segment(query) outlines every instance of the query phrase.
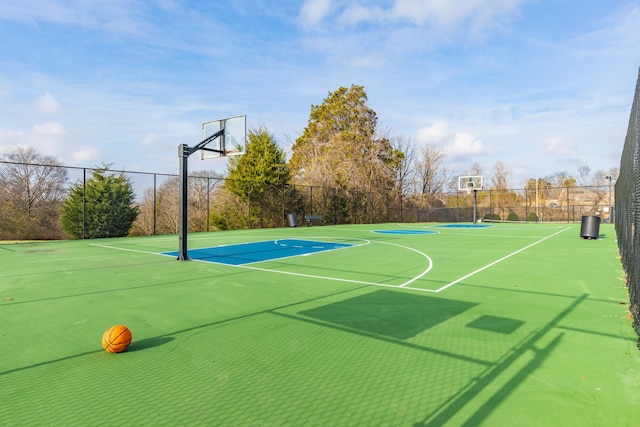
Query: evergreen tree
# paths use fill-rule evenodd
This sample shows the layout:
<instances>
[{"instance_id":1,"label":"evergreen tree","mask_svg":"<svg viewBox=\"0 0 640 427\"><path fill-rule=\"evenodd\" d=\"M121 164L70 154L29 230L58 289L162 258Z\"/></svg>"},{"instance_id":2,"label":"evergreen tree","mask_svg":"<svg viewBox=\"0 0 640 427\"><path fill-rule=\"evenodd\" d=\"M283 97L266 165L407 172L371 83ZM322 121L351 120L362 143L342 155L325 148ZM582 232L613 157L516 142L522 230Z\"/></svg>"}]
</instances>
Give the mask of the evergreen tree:
<instances>
[{"instance_id":1,"label":"evergreen tree","mask_svg":"<svg viewBox=\"0 0 640 427\"><path fill-rule=\"evenodd\" d=\"M244 156L230 158L228 169L228 175L224 185L224 189L234 194L241 200L249 203L252 207L251 216L261 221L261 226L277 226L282 224L283 218L283 210L295 212L300 196L288 186L291 180L291 173L286 161L285 151L278 147L275 137L264 128L249 130ZM216 224L229 223L219 218L213 218L212 222Z\"/></svg>"},{"instance_id":2,"label":"evergreen tree","mask_svg":"<svg viewBox=\"0 0 640 427\"><path fill-rule=\"evenodd\" d=\"M275 137L263 128L249 130L244 155L237 157L231 157L229 162L227 180L225 187L245 199L250 198L255 201L272 186L280 187L290 182L291 176L290 170L286 163L286 157L284 151L278 147ZM248 183L253 184L248 187Z\"/></svg>"},{"instance_id":3,"label":"evergreen tree","mask_svg":"<svg viewBox=\"0 0 640 427\"><path fill-rule=\"evenodd\" d=\"M61 211L61 220L63 228L68 234L77 239L83 238L123 237L128 234L138 214L138 208L133 205L134 199L134 192L130 181L122 174L110 174L107 170L107 165L93 171L92 176L83 184L80 180L71 189L68 198L64 201Z\"/></svg>"}]
</instances>

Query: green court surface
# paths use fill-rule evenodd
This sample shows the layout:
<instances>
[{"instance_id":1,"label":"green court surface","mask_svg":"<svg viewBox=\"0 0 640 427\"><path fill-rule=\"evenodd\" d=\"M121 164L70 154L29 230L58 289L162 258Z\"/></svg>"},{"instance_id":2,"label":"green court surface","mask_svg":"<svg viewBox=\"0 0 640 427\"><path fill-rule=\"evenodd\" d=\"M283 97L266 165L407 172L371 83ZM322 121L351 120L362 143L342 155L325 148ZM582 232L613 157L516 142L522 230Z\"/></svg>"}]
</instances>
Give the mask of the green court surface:
<instances>
[{"instance_id":1,"label":"green court surface","mask_svg":"<svg viewBox=\"0 0 640 427\"><path fill-rule=\"evenodd\" d=\"M361 226L307 227L190 234L189 250L226 246L252 251L252 261L236 265L215 259L180 262L165 253L178 250L178 236L25 243L0 245L0 426L190 425L243 426L640 426L640 354L628 315L628 300L612 224L602 224L598 240L580 239L579 224L498 224L488 227L440 227L436 224L382 224ZM258 242L307 241L335 244L337 248L273 258ZM101 348L102 331L115 324L129 326L134 341L125 353L109 354Z\"/></svg>"}]
</instances>

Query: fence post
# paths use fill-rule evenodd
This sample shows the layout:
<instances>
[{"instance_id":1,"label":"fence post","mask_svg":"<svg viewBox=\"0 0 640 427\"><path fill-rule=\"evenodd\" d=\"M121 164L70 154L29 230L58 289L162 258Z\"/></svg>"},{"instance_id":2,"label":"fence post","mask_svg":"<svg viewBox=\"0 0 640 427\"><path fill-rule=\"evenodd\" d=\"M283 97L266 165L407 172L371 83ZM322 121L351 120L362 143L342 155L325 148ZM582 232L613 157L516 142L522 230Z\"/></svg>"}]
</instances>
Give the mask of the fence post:
<instances>
[{"instance_id":1,"label":"fence post","mask_svg":"<svg viewBox=\"0 0 640 427\"><path fill-rule=\"evenodd\" d=\"M286 225L285 218L285 190L287 186L283 181L281 184L282 198L281 211L282 223L283 229Z\"/></svg>"},{"instance_id":2,"label":"fence post","mask_svg":"<svg viewBox=\"0 0 640 427\"><path fill-rule=\"evenodd\" d=\"M567 223L571 222L570 221L570 208L569 210L570 204L570 189L568 186L567 189L566 203L567 209Z\"/></svg>"},{"instance_id":3,"label":"fence post","mask_svg":"<svg viewBox=\"0 0 640 427\"><path fill-rule=\"evenodd\" d=\"M337 188L334 187L333 190L333 196L334 216L334 225L337 225L338 223L338 213L337 194Z\"/></svg>"},{"instance_id":4,"label":"fence post","mask_svg":"<svg viewBox=\"0 0 640 427\"><path fill-rule=\"evenodd\" d=\"M247 228L251 230L251 182L247 182L247 207L248 211L247 218Z\"/></svg>"},{"instance_id":5,"label":"fence post","mask_svg":"<svg viewBox=\"0 0 640 427\"><path fill-rule=\"evenodd\" d=\"M210 181L211 177L207 177L207 209L206 228L206 232L210 231Z\"/></svg>"},{"instance_id":6,"label":"fence post","mask_svg":"<svg viewBox=\"0 0 640 427\"><path fill-rule=\"evenodd\" d=\"M82 240L86 239L86 168L83 168L83 191L82 212Z\"/></svg>"},{"instance_id":7,"label":"fence post","mask_svg":"<svg viewBox=\"0 0 640 427\"><path fill-rule=\"evenodd\" d=\"M492 204L493 199L492 195L492 191L490 188L489 193L489 213L492 219L493 219L494 212L493 209L493 202ZM502 219L504 219L503 217Z\"/></svg>"},{"instance_id":8,"label":"fence post","mask_svg":"<svg viewBox=\"0 0 640 427\"><path fill-rule=\"evenodd\" d=\"M157 175L155 172L153 175L153 235L157 235L157 180Z\"/></svg>"}]
</instances>

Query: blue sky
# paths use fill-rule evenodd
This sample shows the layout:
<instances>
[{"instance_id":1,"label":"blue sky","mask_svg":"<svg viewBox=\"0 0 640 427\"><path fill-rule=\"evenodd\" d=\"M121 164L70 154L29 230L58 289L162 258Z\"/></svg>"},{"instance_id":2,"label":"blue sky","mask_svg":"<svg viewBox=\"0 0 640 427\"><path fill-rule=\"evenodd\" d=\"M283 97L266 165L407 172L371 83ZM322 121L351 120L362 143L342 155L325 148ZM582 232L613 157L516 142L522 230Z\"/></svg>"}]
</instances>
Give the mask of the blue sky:
<instances>
[{"instance_id":1,"label":"blue sky","mask_svg":"<svg viewBox=\"0 0 640 427\"><path fill-rule=\"evenodd\" d=\"M341 86L363 85L382 128L417 145L440 144L446 149L449 168L458 175L477 162L489 177L494 163L501 160L511 172L509 183L518 188L529 177L542 177L562 171L577 177L577 167L588 165L593 172L618 168L640 62L639 1L515 0L316 0L296 1L238 0L234 2L171 0L0 0L0 151L19 145L33 146L71 166L95 166L105 162L117 169L170 173L178 172L178 145L199 143L202 122L246 113L248 128L266 127L287 150L307 125L310 108ZM224 160L202 161L196 154L190 158L190 170L225 170Z\"/></svg>"}]
</instances>

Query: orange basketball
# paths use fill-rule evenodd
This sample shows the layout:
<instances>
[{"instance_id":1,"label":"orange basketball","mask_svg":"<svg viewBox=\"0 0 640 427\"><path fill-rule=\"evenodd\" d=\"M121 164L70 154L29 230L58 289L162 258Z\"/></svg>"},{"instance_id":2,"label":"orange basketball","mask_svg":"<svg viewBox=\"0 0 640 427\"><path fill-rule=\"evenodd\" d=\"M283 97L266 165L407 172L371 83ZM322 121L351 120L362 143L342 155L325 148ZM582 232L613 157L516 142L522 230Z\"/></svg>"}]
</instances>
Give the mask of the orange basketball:
<instances>
[{"instance_id":1,"label":"orange basketball","mask_svg":"<svg viewBox=\"0 0 640 427\"><path fill-rule=\"evenodd\" d=\"M105 331L102 337L102 346L108 353L119 353L124 351L130 344L132 340L132 335L130 330L126 326L120 325L115 325Z\"/></svg>"}]
</instances>

